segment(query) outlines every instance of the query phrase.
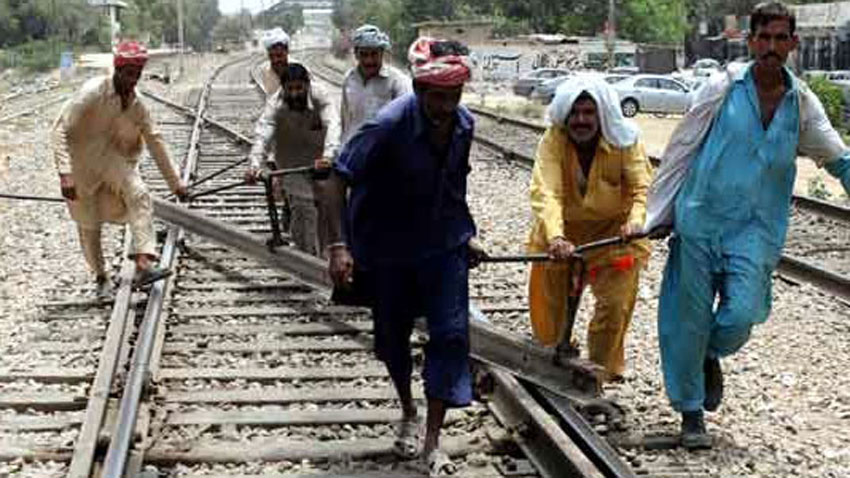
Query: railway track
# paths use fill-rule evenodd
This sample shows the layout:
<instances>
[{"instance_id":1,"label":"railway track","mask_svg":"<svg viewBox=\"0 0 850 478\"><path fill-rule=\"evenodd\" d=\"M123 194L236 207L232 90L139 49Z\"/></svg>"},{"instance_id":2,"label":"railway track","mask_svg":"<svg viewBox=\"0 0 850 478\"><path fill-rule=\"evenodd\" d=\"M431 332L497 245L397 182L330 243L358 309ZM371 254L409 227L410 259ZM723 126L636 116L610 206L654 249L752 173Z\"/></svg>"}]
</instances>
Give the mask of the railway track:
<instances>
[{"instance_id":1,"label":"railway track","mask_svg":"<svg viewBox=\"0 0 850 478\"><path fill-rule=\"evenodd\" d=\"M67 85L54 85L47 87L41 88L31 92L21 93L11 95L0 104L0 124L15 120L44 110L52 106L63 102L71 96L75 88L80 86L81 82L77 81Z\"/></svg>"},{"instance_id":2,"label":"railway track","mask_svg":"<svg viewBox=\"0 0 850 478\"><path fill-rule=\"evenodd\" d=\"M648 437L630 434L621 422L606 420L595 423L591 420L576 420L574 415L559 407L562 402L543 392L536 397L545 402L547 411L555 418L570 437L592 456L597 456L592 449L598 444L606 450L602 455L611 460L612 465L605 476L624 476L685 477L699 478L710 475L703 466L688 463L672 456L656 455L651 462L641 461L632 450L647 447L664 450L678 447L677 436L658 436ZM525 277L525 265L507 264L493 264L472 274L470 298L480 310L485 311L488 320L511 329L522 328L511 325L519 322L528 323L528 313L526 283L517 280L517 276ZM520 154L515 149L502 145L507 141L516 144L523 136L523 132L511 131L509 124L496 134L482 135L477 116L476 137L472 152L475 174L483 175L470 187L470 195L484 194L487 201L495 204L493 209L500 210L501 194L521 194L521 191L499 191L490 185L500 183L494 178L514 176L513 160L505 164L504 159L516 159ZM475 217L490 236L515 236L506 230L518 227L526 231L527 225L522 224L522 219L506 224L498 223L505 218ZM325 65L314 57L307 60L314 75L336 88L341 84L341 73ZM522 244L495 244L495 252L513 255ZM316 56L321 59L325 53L320 53ZM477 184L478 180L484 184L483 188ZM498 222L485 225L493 219ZM496 141L493 137L503 138ZM594 424L588 427L588 421Z\"/></svg>"},{"instance_id":3,"label":"railway track","mask_svg":"<svg viewBox=\"0 0 850 478\"><path fill-rule=\"evenodd\" d=\"M194 200L188 210L157 200L157 216L184 226L165 228L163 259L172 262L177 275L144 294L129 292L132 264L120 265L121 284L113 304L95 303L87 299L88 289L65 291L41 306L49 334L16 347L19 352L43 354L42 367L15 368L15 349L0 362L0 461L26 460L74 477L100 476L302 476L364 478L421 476L421 472L397 464L390 454L394 423L400 415L383 367L371 357L368 312L329 305L322 262L290 250L269 251L263 241L269 234L264 188L253 185ZM658 469L640 465L631 468L584 419L596 410L613 417L612 404L598 399L592 372L577 364L565 370L551 366L551 357L522 340L505 336L486 320L521 311L522 288L497 278L477 278L471 284L472 296L481 306L474 321L473 354L480 379L480 400L467 410L450 415L445 445L461 466L461 476L564 476L636 476L703 476L702 471L679 467ZM150 95L159 104L153 114L166 134L175 158L186 158L183 175L201 179L243 160L251 141L243 133L251 130L264 98L245 75L255 60L246 59L225 66L199 96L199 109L187 108ZM203 188L215 188L240 179L243 169L237 166L206 182ZM167 188L154 172L147 178L154 192L164 196ZM126 246L123 235L112 239L117 251ZM491 156L508 154L494 145ZM420 347L426 337L420 333L415 340Z\"/></svg>"},{"instance_id":4,"label":"railway track","mask_svg":"<svg viewBox=\"0 0 850 478\"><path fill-rule=\"evenodd\" d=\"M62 324L58 340L23 344L27 349L56 354L45 361L45 369L0 367L0 382L16 385L0 393L0 460L51 463L65 476L210 476L297 476L306 471L321 477L367 478L422 476L422 472L397 463L390 453L395 421L401 416L384 369L372 356L367 311L330 305L323 262L285 248L273 253L262 242L269 233L264 188L253 185L194 200L187 209L156 199L156 216L181 225L165 227L161 262L174 268L177 274L143 294L130 292L132 263L122 263L119 289L113 304L95 303L84 297L88 289L44 305L44 320ZM611 410L611 404L599 399L595 368L579 363L557 368L547 353L476 320L472 345L481 399L468 409L450 413L443 445L461 467L461 476L565 476L633 476L603 440L570 438L547 411L558 410L564 420L585 423L578 410ZM247 139L224 124L242 121L235 126L246 131L259 112L264 98L245 77L247 59L226 65L201 93L197 111L162 102L154 112L177 158L184 158L183 177L201 178L241 160L247 153ZM204 184L209 189L240 179L242 168L233 168ZM147 161L144 172L155 195L165 195L166 187ZM73 385L74 389L45 393L53 383ZM419 334L415 341L419 355L426 336Z\"/></svg>"},{"instance_id":5,"label":"railway track","mask_svg":"<svg viewBox=\"0 0 850 478\"><path fill-rule=\"evenodd\" d=\"M847 280L836 265L843 258L841 246L846 243L842 231L847 229L846 222L848 211L840 206L797 195L794 199L795 211L788 243L779 271L782 277L796 283L811 283L846 301L849 290ZM515 118L507 118L471 107L476 114L476 139L480 146L472 148L477 161L475 169L479 174L483 170L498 177L509 178L518 174L498 164L512 163L528 170L533 163L533 150L542 131L542 125ZM649 430L646 436L615 433L609 435L620 451L633 462L637 473L647 473L647 457L652 462L652 476L702 476L711 474L710 467L698 460L689 464L674 452L661 452L638 453L639 457L632 460L629 449L638 448L662 450L676 446L671 437ZM488 275L504 277L506 285L503 289L516 309L516 313L508 313L499 318L500 323L519 330L524 329L528 319L523 307L524 284L517 284L517 276L524 277L524 271L507 267L493 269L489 266ZM815 226L796 231L803 214L812 223L830 232L830 241L821 253L833 255L832 260L827 259L819 263L809 259L818 251L803 254L793 248L794 234L799 234L800 240L810 248ZM494 223L488 219L487 232L492 233L494 228L501 228L504 237L517 237L509 231L512 227L527 230L527 221L518 214L518 219L511 218L506 226L498 225L506 218L496 213L499 219ZM323 61L310 65L317 75L332 83L338 83L342 73L329 67ZM502 201L496 185L501 181L494 180L484 193L492 196L495 210ZM497 249L508 254L516 252L517 244L509 244L505 247L497 244ZM523 195L522 187L501 193ZM506 200L504 207L513 209L516 205ZM481 193L472 188L470 194ZM658 462L665 462L669 464L659 466ZM489 295L479 290L481 296ZM830 231L830 227L839 227Z\"/></svg>"},{"instance_id":6,"label":"railway track","mask_svg":"<svg viewBox=\"0 0 850 478\"><path fill-rule=\"evenodd\" d=\"M130 249L129 233L118 231L105 233L105 249L112 252L117 292L114 301L100 302L93 300L93 283L66 284L51 293L50 299L40 305L36 319L23 333L24 341L4 350L0 378L0 461L26 462L29 470L36 469L34 476L89 476L89 471L73 473L81 467L90 469L98 449L109 440L112 430L109 409L115 409L112 392L123 385L138 313L147 301L143 294L131 293L130 286L134 269L132 261L124 259ZM185 124L185 118L164 108L157 108L153 113L163 123ZM172 126L165 131L166 140L173 145L187 144L189 136ZM148 179L154 188L164 187L162 179L155 175ZM24 477L30 475L28 471L20 471Z\"/></svg>"}]
</instances>

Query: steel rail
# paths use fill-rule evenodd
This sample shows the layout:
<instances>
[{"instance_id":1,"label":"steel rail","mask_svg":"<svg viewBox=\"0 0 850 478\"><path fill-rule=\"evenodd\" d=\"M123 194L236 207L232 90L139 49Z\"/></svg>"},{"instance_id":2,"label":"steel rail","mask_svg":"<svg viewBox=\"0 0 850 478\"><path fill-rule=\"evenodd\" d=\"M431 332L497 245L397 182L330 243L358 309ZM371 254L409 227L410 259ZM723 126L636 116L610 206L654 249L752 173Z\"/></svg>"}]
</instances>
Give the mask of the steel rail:
<instances>
[{"instance_id":1,"label":"steel rail","mask_svg":"<svg viewBox=\"0 0 850 478\"><path fill-rule=\"evenodd\" d=\"M132 284L135 271L135 263L130 259L125 259L120 274L120 284L116 292L98 368L90 390L83 424L69 465L68 478L88 478L91 473L100 432L107 410L109 397L115 378L122 349L127 347L125 333L132 302ZM131 243L128 228L125 228L124 258L131 251Z\"/></svg>"},{"instance_id":2,"label":"steel rail","mask_svg":"<svg viewBox=\"0 0 850 478\"><path fill-rule=\"evenodd\" d=\"M0 123L8 122L14 119L35 113L54 104L65 101L72 96L72 92L71 93L63 94L32 107L26 109L0 118Z\"/></svg>"},{"instance_id":3,"label":"steel rail","mask_svg":"<svg viewBox=\"0 0 850 478\"><path fill-rule=\"evenodd\" d=\"M103 478L120 478L124 476L130 453L142 395L150 379L149 365L165 300L173 282L172 276L164 280L154 283L149 293L144 319L140 328L125 389L122 395L114 432L107 451L102 474ZM199 98L196 118L181 178L186 182L195 168L201 131L204 123L203 115L212 87L212 83L223 69L245 60L239 59L219 66L212 74ZM178 226L170 226L159 262L166 268L172 267L179 253L177 245L183 231Z\"/></svg>"},{"instance_id":4,"label":"steel rail","mask_svg":"<svg viewBox=\"0 0 850 478\"><path fill-rule=\"evenodd\" d=\"M596 401L599 390L598 367L589 366L585 376L577 372L579 367L562 368L553 364L551 354L530 342L508 336L486 322L475 319L471 321L471 356L479 362L492 365L488 369L496 384L492 401L494 410L515 433L531 458L545 477L563 476L565 470L581 471L582 476L602 476L552 419L519 384L513 375L518 374L533 382L545 384L572 399L588 405ZM223 223L197 214L175 204L155 199L154 204L157 216L193 232L206 236L247 253L273 267L278 268L326 292L330 285L324 261L298 251L284 249L276 252L271 251L258 239ZM472 309L472 317L482 317L479 311ZM107 478L114 476L105 472Z\"/></svg>"},{"instance_id":5,"label":"steel rail","mask_svg":"<svg viewBox=\"0 0 850 478\"><path fill-rule=\"evenodd\" d=\"M497 386L493 395L493 399L508 428L515 431L520 442L529 445L529 455L547 477L561 477L565 469L590 470L591 462L579 456L577 447L560 431L552 418L540 411L514 377L519 377L583 407L598 407L603 410L611 404L595 396L598 389L597 368L591 365L583 376L576 367L555 366L551 351L541 348L530 341L506 334L485 320L477 309L471 308L470 334L472 358L496 378ZM209 218L174 203L156 200L154 204L157 217L244 253L269 266L285 272L301 282L329 294L332 285L326 271L325 262L313 256L288 248L272 251L258 238L217 220ZM564 468L570 463L580 463L572 468ZM597 474L581 476L603 476Z\"/></svg>"},{"instance_id":6,"label":"steel rail","mask_svg":"<svg viewBox=\"0 0 850 478\"><path fill-rule=\"evenodd\" d=\"M253 144L252 140L243 134L224 124L214 119L202 115L203 121L220 130L232 138L236 142L249 146ZM198 114L190 108L179 104L147 90L139 89L139 93L158 102L168 106L193 119L197 119Z\"/></svg>"}]
</instances>

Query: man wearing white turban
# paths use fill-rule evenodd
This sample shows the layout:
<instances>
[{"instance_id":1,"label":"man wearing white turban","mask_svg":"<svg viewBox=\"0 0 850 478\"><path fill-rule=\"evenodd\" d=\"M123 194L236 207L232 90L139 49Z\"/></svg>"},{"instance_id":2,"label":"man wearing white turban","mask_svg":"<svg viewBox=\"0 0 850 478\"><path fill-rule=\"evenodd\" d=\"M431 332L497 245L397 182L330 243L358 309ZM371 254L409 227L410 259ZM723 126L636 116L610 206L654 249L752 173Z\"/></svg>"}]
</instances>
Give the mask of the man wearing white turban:
<instances>
[{"instance_id":1,"label":"man wearing white turban","mask_svg":"<svg viewBox=\"0 0 850 478\"><path fill-rule=\"evenodd\" d=\"M263 86L267 95L270 96L276 92L281 87L280 75L286 71L288 64L288 59L290 39L288 35L283 29L277 27L265 32L262 37L263 46L267 52L269 60L269 65L263 72Z\"/></svg>"},{"instance_id":2,"label":"man wearing white turban","mask_svg":"<svg viewBox=\"0 0 850 478\"><path fill-rule=\"evenodd\" d=\"M391 46L389 37L377 27L372 25L363 25L354 32L352 39L357 65L348 71L343 82L341 108L341 144L354 134L362 123L373 118L385 104L411 91L410 80L398 70L383 63L383 55Z\"/></svg>"},{"instance_id":3,"label":"man wearing white turban","mask_svg":"<svg viewBox=\"0 0 850 478\"><path fill-rule=\"evenodd\" d=\"M587 77L573 77L559 87L548 111L550 124L538 145L530 192L534 220L528 243L530 252L547 252L555 260L550 263L536 263L532 266L529 286L531 322L535 338L545 345L557 345L563 333L571 279L566 263L576 246L617 235L628 235L642 230L646 207L646 195L652 172L635 126L623 117L617 95L604 81ZM586 264L580 284L589 283L596 300L594 316L589 325L588 336L589 359L604 367L608 381L621 379L625 368L624 340L634 307L640 270L648 258L650 248L647 240L638 240L625 245L584 253Z\"/></svg>"}]
</instances>

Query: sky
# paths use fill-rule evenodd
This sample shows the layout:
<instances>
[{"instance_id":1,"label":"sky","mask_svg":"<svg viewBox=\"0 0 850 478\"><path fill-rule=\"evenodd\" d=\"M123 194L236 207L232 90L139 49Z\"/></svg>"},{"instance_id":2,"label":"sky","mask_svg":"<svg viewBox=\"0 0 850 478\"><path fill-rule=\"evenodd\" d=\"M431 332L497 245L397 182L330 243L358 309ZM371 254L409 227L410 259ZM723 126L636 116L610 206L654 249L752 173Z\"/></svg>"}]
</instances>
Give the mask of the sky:
<instances>
[{"instance_id":1,"label":"sky","mask_svg":"<svg viewBox=\"0 0 850 478\"><path fill-rule=\"evenodd\" d=\"M244 4L244 8L249 9L253 14L261 10L263 6L268 7L276 3L276 0L218 0L219 10L224 14L238 13Z\"/></svg>"}]
</instances>

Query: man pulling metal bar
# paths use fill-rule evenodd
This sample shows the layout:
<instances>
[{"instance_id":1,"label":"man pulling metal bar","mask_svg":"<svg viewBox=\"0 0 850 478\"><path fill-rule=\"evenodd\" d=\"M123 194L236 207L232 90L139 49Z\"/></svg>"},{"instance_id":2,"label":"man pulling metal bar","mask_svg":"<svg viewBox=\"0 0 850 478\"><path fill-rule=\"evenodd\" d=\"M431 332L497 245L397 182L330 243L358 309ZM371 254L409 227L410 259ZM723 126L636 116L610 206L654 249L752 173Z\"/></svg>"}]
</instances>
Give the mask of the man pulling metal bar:
<instances>
[{"instance_id":1,"label":"man pulling metal bar","mask_svg":"<svg viewBox=\"0 0 850 478\"><path fill-rule=\"evenodd\" d=\"M625 369L624 342L635 304L640 270L647 261L650 247L647 239L630 241L620 245L586 251L580 261L572 257L575 247L620 234L626 238L642 230L645 216L646 195L652 172L635 126L623 117L616 93L602 80L578 77L569 80L559 87L548 111L550 124L538 146L531 184L531 203L534 220L528 243L529 253L547 252L554 261L533 263L529 285L531 323L535 338L545 345L561 345L558 351L576 352L570 343L574 316L584 284L588 284L596 299L595 313L588 327L589 359L605 368L607 380L621 380Z\"/></svg>"},{"instance_id":2,"label":"man pulling metal bar","mask_svg":"<svg viewBox=\"0 0 850 478\"><path fill-rule=\"evenodd\" d=\"M817 96L785 66L789 54L798 46L794 14L781 2L768 2L757 5L751 15L748 45L755 62L730 65L727 70L714 75L695 94L693 105L674 132L649 193L647 227L672 223L674 232L662 284L659 305L659 338L666 391L673 408L682 414L681 441L686 448L710 448L712 440L705 427L703 412L719 409L724 388L719 358L733 355L748 342L754 325L766 322L771 308L771 276L780 259L788 225L798 154L808 156L841 181L845 191L850 191L850 152L830 123Z\"/></svg>"},{"instance_id":3,"label":"man pulling metal bar","mask_svg":"<svg viewBox=\"0 0 850 478\"><path fill-rule=\"evenodd\" d=\"M459 102L470 71L466 57L468 50L459 43L420 38L409 49L415 94L406 95L384 107L372 121L365 123L346 145L334 167L335 199L327 204L346 204L337 208L335 225L345 224L344 241L338 228L331 248L330 273L338 287L347 285L354 274L354 266L364 273L358 277L371 296L376 354L386 365L402 405L402 419L395 444L396 453L406 459L419 455L418 412L411 393L412 360L410 338L415 317L425 316L429 333L423 374L428 405L426 433L422 455L432 477L453 474L455 466L438 444L446 408L467 406L472 398L472 380L469 361L469 327L468 268L472 253L468 245L476 231L466 200L469 154L473 136L473 117Z\"/></svg>"},{"instance_id":4,"label":"man pulling metal bar","mask_svg":"<svg viewBox=\"0 0 850 478\"><path fill-rule=\"evenodd\" d=\"M303 65L289 62L281 77L282 87L270 97L255 130L256 138L250 154L250 165L245 178L250 182L260 178L262 162L273 149L276 166L281 169L309 167L328 171L338 148L339 132L339 120L333 106L327 99L325 93L312 83L310 74ZM291 210L290 234L297 248L312 255L322 256L328 244L328 220L319 202L327 195L323 192L328 186L328 180L304 175L289 175L273 179L274 188L284 190Z\"/></svg>"},{"instance_id":5,"label":"man pulling metal bar","mask_svg":"<svg viewBox=\"0 0 850 478\"><path fill-rule=\"evenodd\" d=\"M136 285L140 286L165 277L169 272L153 265L157 257L153 225L151 196L138 171L138 160L144 143L172 191L180 197L186 196L186 189L172 163L165 143L155 128L147 108L138 98L135 88L148 58L145 46L135 42L122 42L117 47L114 57L114 75L90 79L63 107L53 126L51 137L51 147L60 179L62 194L67 201L71 216L77 222L80 239L87 263L96 276L96 294L100 299L110 296L112 286L105 266L101 243L101 227L104 222L129 224L133 239L133 256L137 267Z\"/></svg>"}]
</instances>

